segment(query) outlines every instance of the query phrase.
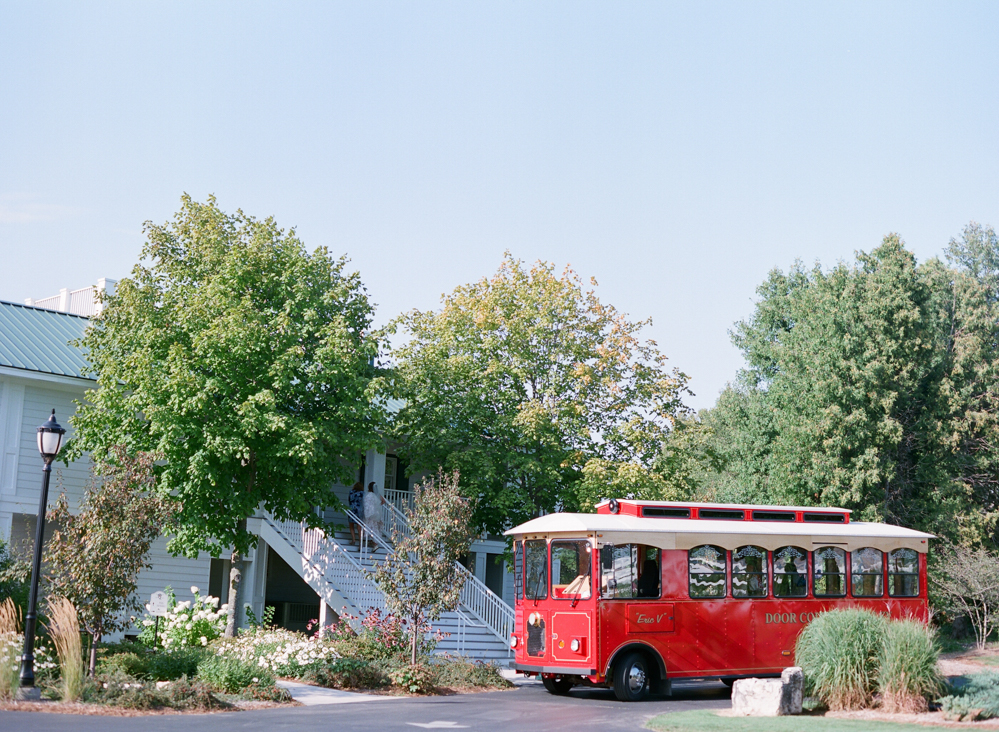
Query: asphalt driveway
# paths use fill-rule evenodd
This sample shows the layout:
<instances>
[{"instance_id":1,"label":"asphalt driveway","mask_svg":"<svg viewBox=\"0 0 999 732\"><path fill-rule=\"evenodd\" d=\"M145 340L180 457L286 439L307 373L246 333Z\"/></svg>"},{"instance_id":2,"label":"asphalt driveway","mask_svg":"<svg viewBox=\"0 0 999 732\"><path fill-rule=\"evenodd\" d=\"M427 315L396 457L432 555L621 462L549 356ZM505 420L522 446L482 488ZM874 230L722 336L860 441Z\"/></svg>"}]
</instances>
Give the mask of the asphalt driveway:
<instances>
[{"instance_id":1,"label":"asphalt driveway","mask_svg":"<svg viewBox=\"0 0 999 732\"><path fill-rule=\"evenodd\" d=\"M526 732L535 730L577 732L615 730L640 730L651 716L673 711L725 708L730 705L728 688L718 682L682 682L674 684L672 697L653 698L641 703L619 703L611 691L599 689L577 689L565 697L550 696L539 683L533 682L509 691L442 697L409 698L379 697L367 702L203 715L165 715L130 718L11 712L0 712L0 729L39 732L122 732L138 730L154 732L189 732L193 729L206 732L278 732L282 730L298 730L348 732L415 732L422 729L459 729L471 732Z\"/></svg>"}]
</instances>

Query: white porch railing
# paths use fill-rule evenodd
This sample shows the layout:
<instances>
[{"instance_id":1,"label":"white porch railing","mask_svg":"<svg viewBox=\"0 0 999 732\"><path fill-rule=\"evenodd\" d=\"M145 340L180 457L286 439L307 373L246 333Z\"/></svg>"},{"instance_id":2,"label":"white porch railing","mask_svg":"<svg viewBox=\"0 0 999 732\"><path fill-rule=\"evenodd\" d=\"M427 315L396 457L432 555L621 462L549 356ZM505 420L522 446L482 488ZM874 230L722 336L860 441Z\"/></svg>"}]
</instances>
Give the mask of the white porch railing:
<instances>
[{"instance_id":1,"label":"white porch railing","mask_svg":"<svg viewBox=\"0 0 999 732\"><path fill-rule=\"evenodd\" d=\"M401 512L404 513L408 510L412 511L415 507L415 493L412 491L407 491L392 489L387 489L383 491L384 498L394 506Z\"/></svg>"},{"instance_id":2,"label":"white porch railing","mask_svg":"<svg viewBox=\"0 0 999 732\"><path fill-rule=\"evenodd\" d=\"M454 566L457 574L465 579L460 595L461 604L486 625L489 630L506 643L509 639L514 627L514 610L492 591L464 566L456 562ZM411 534L410 525L405 515L392 504L387 502L381 504L382 514L382 523L386 536L403 538Z\"/></svg>"}]
</instances>

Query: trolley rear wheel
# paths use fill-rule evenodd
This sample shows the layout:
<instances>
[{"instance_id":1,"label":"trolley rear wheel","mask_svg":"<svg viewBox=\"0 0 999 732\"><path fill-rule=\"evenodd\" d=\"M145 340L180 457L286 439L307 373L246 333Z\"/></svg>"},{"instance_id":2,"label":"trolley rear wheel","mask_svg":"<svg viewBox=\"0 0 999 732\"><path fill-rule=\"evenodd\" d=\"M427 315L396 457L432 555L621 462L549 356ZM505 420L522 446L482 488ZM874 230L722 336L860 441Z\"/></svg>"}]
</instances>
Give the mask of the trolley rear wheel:
<instances>
[{"instance_id":1,"label":"trolley rear wheel","mask_svg":"<svg viewBox=\"0 0 999 732\"><path fill-rule=\"evenodd\" d=\"M616 697L622 701L640 701L648 695L650 683L648 663L646 658L642 653L634 652L625 657L615 665L613 680L613 687Z\"/></svg>"},{"instance_id":2,"label":"trolley rear wheel","mask_svg":"<svg viewBox=\"0 0 999 732\"><path fill-rule=\"evenodd\" d=\"M570 677L559 675L542 675L542 683L548 692L555 695L563 695L567 694L574 684Z\"/></svg>"}]
</instances>

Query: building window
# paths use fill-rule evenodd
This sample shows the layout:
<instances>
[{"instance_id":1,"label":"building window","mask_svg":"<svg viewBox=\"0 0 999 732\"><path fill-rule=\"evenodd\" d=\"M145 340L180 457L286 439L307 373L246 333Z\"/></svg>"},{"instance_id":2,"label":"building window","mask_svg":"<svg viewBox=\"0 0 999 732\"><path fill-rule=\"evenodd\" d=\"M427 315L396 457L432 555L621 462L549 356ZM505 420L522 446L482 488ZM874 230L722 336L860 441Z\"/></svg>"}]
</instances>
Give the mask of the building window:
<instances>
[{"instance_id":1,"label":"building window","mask_svg":"<svg viewBox=\"0 0 999 732\"><path fill-rule=\"evenodd\" d=\"M767 551L761 547L748 545L740 547L733 553L732 568L732 597L750 597L754 598L767 596Z\"/></svg>"},{"instance_id":2,"label":"building window","mask_svg":"<svg viewBox=\"0 0 999 732\"><path fill-rule=\"evenodd\" d=\"M919 593L919 568L918 553L911 549L895 549L889 553L888 565L889 577L889 595L895 597L917 597Z\"/></svg>"},{"instance_id":3,"label":"building window","mask_svg":"<svg viewBox=\"0 0 999 732\"><path fill-rule=\"evenodd\" d=\"M792 546L788 546L777 549L773 554L774 590L774 597L806 597L808 592L807 573L807 555L804 549Z\"/></svg>"},{"instance_id":4,"label":"building window","mask_svg":"<svg viewBox=\"0 0 999 732\"><path fill-rule=\"evenodd\" d=\"M823 547L813 552L814 592L815 597L840 597L845 595L846 579L846 571L845 550L834 547Z\"/></svg>"},{"instance_id":5,"label":"building window","mask_svg":"<svg viewBox=\"0 0 999 732\"><path fill-rule=\"evenodd\" d=\"M854 597L881 597L883 593L883 552L873 548L868 547L851 552L851 571L852 593Z\"/></svg>"},{"instance_id":6,"label":"building window","mask_svg":"<svg viewBox=\"0 0 999 732\"><path fill-rule=\"evenodd\" d=\"M689 593L691 598L720 598L726 596L726 583L727 555L725 550L719 547L711 545L704 545L691 549L688 554L689 574Z\"/></svg>"}]
</instances>

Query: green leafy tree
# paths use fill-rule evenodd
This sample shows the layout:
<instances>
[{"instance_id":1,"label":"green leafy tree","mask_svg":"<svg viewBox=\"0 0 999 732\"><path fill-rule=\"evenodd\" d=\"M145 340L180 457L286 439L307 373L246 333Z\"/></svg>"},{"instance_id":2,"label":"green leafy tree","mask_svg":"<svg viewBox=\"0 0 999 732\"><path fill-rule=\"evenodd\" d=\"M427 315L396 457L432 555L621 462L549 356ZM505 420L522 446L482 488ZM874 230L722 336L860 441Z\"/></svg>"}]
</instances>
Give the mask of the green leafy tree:
<instances>
[{"instance_id":1,"label":"green leafy tree","mask_svg":"<svg viewBox=\"0 0 999 732\"><path fill-rule=\"evenodd\" d=\"M241 609L243 557L255 540L245 523L260 507L283 519L317 521L313 507L338 505L332 485L349 480L358 454L377 444L382 410L367 397L377 345L368 332L373 311L357 274L346 273L346 259L333 260L324 248L308 253L293 231L285 232L270 217L262 222L239 211L234 216L221 211L212 197L203 205L186 196L172 223L145 226L147 241L130 278L124 278L82 340L100 387L87 393L72 421L78 436L67 445L69 459L89 451L98 462L106 459L112 445L123 444L131 451L156 451L164 458L156 465L157 490L177 503L170 550L193 557L200 550L217 556L228 547L233 548L229 633L234 632Z\"/></svg>"},{"instance_id":2,"label":"green leafy tree","mask_svg":"<svg viewBox=\"0 0 999 732\"><path fill-rule=\"evenodd\" d=\"M937 552L929 574L930 584L943 608L956 616L966 616L974 629L976 644L980 650L984 650L990 635L999 624L999 555L982 547L976 548L958 545L945 545Z\"/></svg>"},{"instance_id":3,"label":"green leafy tree","mask_svg":"<svg viewBox=\"0 0 999 732\"><path fill-rule=\"evenodd\" d=\"M94 673L96 661L96 645L104 635L129 627L134 621L127 616L129 611L139 611L142 603L136 594L138 572L149 567L148 555L151 544L162 532L169 518L172 502L154 492L153 467L156 455L140 452L130 457L122 446L114 447L101 467L103 474L92 479L77 511L71 513L65 493L60 496L50 517L56 529L44 549L48 571L47 582L50 594L68 597L76 608L81 624L91 636L90 675Z\"/></svg>"},{"instance_id":4,"label":"green leafy tree","mask_svg":"<svg viewBox=\"0 0 999 732\"><path fill-rule=\"evenodd\" d=\"M395 550L372 574L372 578L383 592L391 611L408 622L411 636L411 663L416 665L419 641L428 623L438 619L442 613L453 610L458 606L465 577L455 574L455 564L468 549L473 538L468 501L460 495L458 472L447 474L442 472L416 487L415 508L407 511L411 534L404 537L395 537Z\"/></svg>"},{"instance_id":5,"label":"green leafy tree","mask_svg":"<svg viewBox=\"0 0 999 732\"><path fill-rule=\"evenodd\" d=\"M650 321L632 322L590 291L584 292L580 278L569 268L559 277L551 265L539 262L529 269L508 254L495 276L455 289L437 312L411 312L394 323L409 339L392 353L391 392L404 401L393 427L413 470L459 470L466 490L476 499L475 526L494 533L545 512L592 503L596 488L580 492L589 463L591 476L606 473L641 474L645 484L660 482L657 461L678 418L688 413L681 400L687 392L687 377L675 369L669 370L654 341L640 339L640 332ZM624 477L615 484L627 488L629 478Z\"/></svg>"},{"instance_id":6,"label":"green leafy tree","mask_svg":"<svg viewBox=\"0 0 999 732\"><path fill-rule=\"evenodd\" d=\"M796 265L787 274L774 270L758 290L760 298L752 318L737 324L732 340L742 351L748 366L703 417L725 466L711 481L715 497L727 500L814 505L838 505L857 510L860 519L900 523L971 541L981 540L992 532L999 509L996 491L997 400L999 381L999 314L992 289L966 262L953 269L934 259L920 265L894 234L871 253L859 253L855 266L843 263L828 271ZM995 255L969 246L975 261Z\"/></svg>"}]
</instances>

